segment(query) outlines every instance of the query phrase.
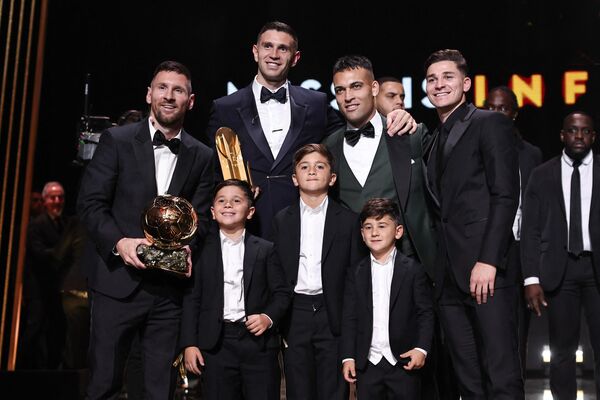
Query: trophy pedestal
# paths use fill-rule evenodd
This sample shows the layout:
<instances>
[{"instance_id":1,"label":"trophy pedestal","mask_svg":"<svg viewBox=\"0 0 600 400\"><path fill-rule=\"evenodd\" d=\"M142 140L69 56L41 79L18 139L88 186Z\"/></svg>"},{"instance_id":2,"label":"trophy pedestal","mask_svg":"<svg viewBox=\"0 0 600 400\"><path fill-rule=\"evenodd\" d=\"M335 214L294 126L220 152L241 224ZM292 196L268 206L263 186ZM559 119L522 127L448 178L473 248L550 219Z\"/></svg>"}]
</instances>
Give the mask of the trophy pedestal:
<instances>
[{"instance_id":1,"label":"trophy pedestal","mask_svg":"<svg viewBox=\"0 0 600 400\"><path fill-rule=\"evenodd\" d=\"M148 268L159 269L181 276L185 275L187 271L187 253L185 249L167 250L160 249L154 246L138 245L137 252L139 258Z\"/></svg>"}]
</instances>

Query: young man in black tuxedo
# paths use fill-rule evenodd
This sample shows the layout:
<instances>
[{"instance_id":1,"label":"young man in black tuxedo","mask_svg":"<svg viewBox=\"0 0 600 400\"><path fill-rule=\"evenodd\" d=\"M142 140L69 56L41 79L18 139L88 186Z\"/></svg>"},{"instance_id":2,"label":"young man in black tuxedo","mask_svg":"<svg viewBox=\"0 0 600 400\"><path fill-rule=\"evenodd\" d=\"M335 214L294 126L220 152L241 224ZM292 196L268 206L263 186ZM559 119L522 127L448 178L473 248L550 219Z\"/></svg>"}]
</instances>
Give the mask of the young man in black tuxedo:
<instances>
[{"instance_id":1,"label":"young man in black tuxedo","mask_svg":"<svg viewBox=\"0 0 600 400\"><path fill-rule=\"evenodd\" d=\"M427 96L436 109L440 122L436 130L427 163L428 191L437 209L438 253L435 277L435 289L441 323L458 380L461 397L470 399L523 400L524 395L517 341L516 308L518 271L505 262L512 238L512 226L518 205L519 189L518 162L512 121L500 113L478 109L466 101L466 95L471 86L466 60L458 50L447 49L433 52L425 62Z\"/></svg>"},{"instance_id":2,"label":"young man in black tuxedo","mask_svg":"<svg viewBox=\"0 0 600 400\"><path fill-rule=\"evenodd\" d=\"M577 390L575 353L579 342L581 310L584 309L594 356L596 395L600 397L600 314L600 224L600 158L591 151L596 135L592 118L584 112L577 111L569 114L564 120L560 138L564 145L562 154L537 167L532 173L524 199L521 244L521 254L526 300L529 308L538 316L547 307L549 326L549 340L551 353L550 370L550 388L555 399L575 399Z\"/></svg>"},{"instance_id":3,"label":"young man in black tuxedo","mask_svg":"<svg viewBox=\"0 0 600 400\"><path fill-rule=\"evenodd\" d=\"M342 356L344 380L357 383L357 398L407 400L420 399L421 377L418 370L424 366L427 353L431 348L434 325L434 317L431 290L423 267L397 250L395 244L403 233L398 206L392 200L376 198L366 202L360 215L362 237L371 254L365 258L347 274L342 329Z\"/></svg>"},{"instance_id":4,"label":"young man in black tuxedo","mask_svg":"<svg viewBox=\"0 0 600 400\"><path fill-rule=\"evenodd\" d=\"M284 359L287 399L315 400L348 399L348 387L340 373L340 355L339 351L345 276L353 260L358 260L358 222L357 215L341 206L328 196L328 190L335 182L336 176L333 172L333 157L324 145L309 144L299 148L294 157L294 184L299 188L300 200L278 213L274 220L273 234L275 245L285 271L287 282L294 290L292 305L282 326L282 334L284 341L283 355Z\"/></svg>"},{"instance_id":5,"label":"young man in black tuxedo","mask_svg":"<svg viewBox=\"0 0 600 400\"><path fill-rule=\"evenodd\" d=\"M252 235L245 230L246 221L250 220L255 212L251 188L247 182L231 179L217 185L211 211L219 229L208 236L200 256L194 264L194 288L185 294L180 343L184 350L184 361L187 370L203 377L203 399L257 399L278 400L280 396L280 373L278 361L279 344L278 325L288 307L291 295L272 243Z\"/></svg>"},{"instance_id":6,"label":"young man in black tuxedo","mask_svg":"<svg viewBox=\"0 0 600 400\"><path fill-rule=\"evenodd\" d=\"M513 234L514 240L511 244L506 262L519 271L521 270L520 253L520 246L522 215L522 202L532 170L542 163L542 153L540 149L527 141L522 136L518 128L515 125L513 131L515 136L518 155L520 184L519 199L519 206L513 222ZM516 96L512 90L504 85L490 89L484 102L484 109L500 112L515 122L519 112L518 102ZM528 334L531 313L523 296L524 292L520 289L518 298L517 319L519 347L523 377L525 379ZM523 281L521 276L518 281Z\"/></svg>"},{"instance_id":7,"label":"young man in black tuxedo","mask_svg":"<svg viewBox=\"0 0 600 400\"><path fill-rule=\"evenodd\" d=\"M146 100L150 107L150 116L139 122L112 128L102 133L99 144L83 175L78 201L78 211L89 235L84 259L92 308L89 361L91 376L87 391L87 399L116 398L121 389L124 365L134 337L138 333L143 350L145 399L169 399L173 395L175 372L171 365L176 355L183 293L187 280L170 276L162 272L148 270L136 255L139 244L150 244L142 231L140 215L156 196L166 193L188 199L198 213L199 223L198 236L206 235L211 194L214 183L214 152L184 131L183 126L185 114L194 106L190 71L183 65L174 61L166 61L158 65L146 94ZM191 258L188 257L188 277L191 273ZM197 245L191 243L191 254Z\"/></svg>"}]
</instances>

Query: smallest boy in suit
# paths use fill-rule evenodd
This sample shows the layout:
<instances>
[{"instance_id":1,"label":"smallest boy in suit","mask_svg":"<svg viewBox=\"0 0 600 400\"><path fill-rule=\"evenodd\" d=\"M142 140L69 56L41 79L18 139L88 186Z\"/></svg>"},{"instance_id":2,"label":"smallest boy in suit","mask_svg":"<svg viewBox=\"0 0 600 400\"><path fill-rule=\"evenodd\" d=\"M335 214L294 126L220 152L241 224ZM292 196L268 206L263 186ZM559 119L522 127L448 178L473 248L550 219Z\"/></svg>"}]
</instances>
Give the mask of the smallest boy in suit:
<instances>
[{"instance_id":1,"label":"smallest boy in suit","mask_svg":"<svg viewBox=\"0 0 600 400\"><path fill-rule=\"evenodd\" d=\"M360 215L362 237L370 252L370 256L365 258L347 274L342 325L342 358L344 379L349 382L356 382L358 399L392 399L407 400L420 398L420 374L418 370L424 366L426 357L431 345L434 326L434 317L431 293L423 267L396 250L395 243L403 234L398 206L390 199L374 198L365 203Z\"/></svg>"},{"instance_id":2,"label":"smallest boy in suit","mask_svg":"<svg viewBox=\"0 0 600 400\"><path fill-rule=\"evenodd\" d=\"M247 233L244 224L254 215L253 197L250 186L245 182L231 178L217 185L211 210L213 218L218 224L219 232L214 232L207 237L199 259L194 264L194 288L185 293L180 344L184 350L184 361L186 369L203 377L203 399L257 399L279 400L280 374L278 359L279 342L276 328L289 304L291 296L272 243Z\"/></svg>"}]
</instances>

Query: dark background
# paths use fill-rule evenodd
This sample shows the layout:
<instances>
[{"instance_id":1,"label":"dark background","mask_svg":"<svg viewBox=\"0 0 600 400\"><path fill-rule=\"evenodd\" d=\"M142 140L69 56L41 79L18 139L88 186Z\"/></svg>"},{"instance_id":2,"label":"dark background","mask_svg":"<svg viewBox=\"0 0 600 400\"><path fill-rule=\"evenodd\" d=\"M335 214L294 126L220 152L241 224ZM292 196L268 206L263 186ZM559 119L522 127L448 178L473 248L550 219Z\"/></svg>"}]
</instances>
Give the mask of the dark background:
<instances>
[{"instance_id":1,"label":"dark background","mask_svg":"<svg viewBox=\"0 0 600 400\"><path fill-rule=\"evenodd\" d=\"M50 1L40 119L35 166L34 188L40 189L47 180L59 180L65 184L68 211L73 211L81 168L72 165L77 153L78 123L84 111L84 85L86 73L91 74L90 114L108 116L113 122L127 109L146 109L145 95L154 67L165 59L175 59L189 66L192 71L196 105L186 118L186 129L202 141L211 100L226 94L226 83L231 80L238 89L248 84L257 71L250 49L261 26L269 20L279 19L292 25L299 35L302 58L289 77L296 85L309 78L317 79L329 94L332 65L339 56L350 53L364 54L373 60L376 75L413 76L413 116L433 128L437 123L436 112L420 105L423 61L431 52L441 48L456 48L461 50L469 63L472 74L486 74L489 88L507 83L513 73L525 76L540 72L545 80L544 108L525 106L516 121L526 139L542 148L546 159L558 153L562 149L558 136L563 117L574 108L565 107L562 92L562 76L566 69L589 70L588 94L580 98L576 107L586 109L599 122L600 106L600 0L551 2L543 1L461 2L349 1L259 1L243 2L221 1L158 2Z\"/></svg>"}]
</instances>

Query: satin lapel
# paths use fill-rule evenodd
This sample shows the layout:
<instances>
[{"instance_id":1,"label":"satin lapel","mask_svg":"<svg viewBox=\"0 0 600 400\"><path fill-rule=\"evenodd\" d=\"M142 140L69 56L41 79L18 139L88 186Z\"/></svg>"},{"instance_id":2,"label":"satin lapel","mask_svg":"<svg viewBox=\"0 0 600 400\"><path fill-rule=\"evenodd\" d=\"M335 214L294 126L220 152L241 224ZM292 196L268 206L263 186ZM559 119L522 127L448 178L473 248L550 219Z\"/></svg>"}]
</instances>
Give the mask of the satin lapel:
<instances>
[{"instance_id":1,"label":"satin lapel","mask_svg":"<svg viewBox=\"0 0 600 400\"><path fill-rule=\"evenodd\" d=\"M340 210L339 206L335 203L329 199L324 227L322 254L321 258L322 260L322 276L324 272L323 266L325 265L330 250L337 233L337 225L336 220Z\"/></svg>"},{"instance_id":2,"label":"satin lapel","mask_svg":"<svg viewBox=\"0 0 600 400\"><path fill-rule=\"evenodd\" d=\"M366 258L362 261L361 261L356 272L356 280L358 287L358 295L362 297L362 303L367 305L367 309L369 313L370 320L372 323L373 313L373 306L372 283L371 265L370 258Z\"/></svg>"},{"instance_id":3,"label":"satin lapel","mask_svg":"<svg viewBox=\"0 0 600 400\"><path fill-rule=\"evenodd\" d=\"M394 265L394 270L392 280L390 295L390 311L392 310L397 298L404 279L406 274L406 267L404 264L405 262L397 253L396 258Z\"/></svg>"},{"instance_id":4,"label":"satin lapel","mask_svg":"<svg viewBox=\"0 0 600 400\"><path fill-rule=\"evenodd\" d=\"M273 156L261 126L260 120L256 106L251 86L241 89L245 91L243 105L237 109L241 119L243 122L249 135L264 156L272 162L274 161Z\"/></svg>"},{"instance_id":5,"label":"satin lapel","mask_svg":"<svg viewBox=\"0 0 600 400\"><path fill-rule=\"evenodd\" d=\"M552 168L553 172L554 187L557 188L556 193L565 222L566 220L565 204L564 193L562 187L562 178L561 174L562 158L558 157L556 161L555 166Z\"/></svg>"},{"instance_id":6,"label":"satin lapel","mask_svg":"<svg viewBox=\"0 0 600 400\"><path fill-rule=\"evenodd\" d=\"M212 284L216 285L222 289L218 291L218 303L217 305L218 309L222 310L224 306L224 268L222 258L222 250L218 231L216 234L210 234L206 240L203 251L208 255L207 260L208 266L203 266L211 272L205 275L208 276L212 276L214 280L213 280Z\"/></svg>"},{"instance_id":7,"label":"satin lapel","mask_svg":"<svg viewBox=\"0 0 600 400\"><path fill-rule=\"evenodd\" d=\"M154 152L151 140L147 119L146 119L140 123L140 127L135 135L134 152L142 182L144 188L146 188L151 197L155 197L157 194L156 178L155 167Z\"/></svg>"},{"instance_id":8,"label":"satin lapel","mask_svg":"<svg viewBox=\"0 0 600 400\"><path fill-rule=\"evenodd\" d=\"M290 243L292 247L288 249L289 255L292 259L293 263L290 264L291 271L289 271L288 279L295 282L297 279L299 262L301 225L300 214L300 209L297 201L293 205L288 208L287 212L288 216L288 221L287 219L289 230L286 232L281 232L279 233L289 237L288 243Z\"/></svg>"},{"instance_id":9,"label":"satin lapel","mask_svg":"<svg viewBox=\"0 0 600 400\"><path fill-rule=\"evenodd\" d=\"M464 120L459 121L455 122L445 144L443 154L443 160L435 160L438 162L443 162L442 171L444 171L448 163L449 158L451 153L456 145L462 137L466 131L472 121L470 117L471 117L475 109L474 107L467 115Z\"/></svg>"},{"instance_id":10,"label":"satin lapel","mask_svg":"<svg viewBox=\"0 0 600 400\"><path fill-rule=\"evenodd\" d=\"M439 131L436 129L433 134L434 136L431 145L426 154L424 154L422 162L423 162L423 173L425 181L425 185L429 194L431 198L434 202L438 209L440 208L440 202L437 196L436 190L431 186L431 182L436 182L436 163L440 161L437 160L436 153L435 148L436 150L437 143L439 136ZM427 160L427 163L424 161Z\"/></svg>"},{"instance_id":11,"label":"satin lapel","mask_svg":"<svg viewBox=\"0 0 600 400\"><path fill-rule=\"evenodd\" d=\"M291 112L291 122L289 130L271 170L274 170L281 161L290 150L301 132L305 122L307 105L297 103L295 99L296 88L292 85L288 85L290 94L289 96Z\"/></svg>"},{"instance_id":12,"label":"satin lapel","mask_svg":"<svg viewBox=\"0 0 600 400\"><path fill-rule=\"evenodd\" d=\"M401 204L402 210L406 210L410 187L411 175L411 159L410 136L406 135L390 137L384 128L383 134L387 143L388 153L397 195ZM386 126L384 120L384 127Z\"/></svg>"},{"instance_id":13,"label":"satin lapel","mask_svg":"<svg viewBox=\"0 0 600 400\"><path fill-rule=\"evenodd\" d=\"M258 240L253 236L247 233L246 235L244 251L243 269L244 289L244 298L247 299L249 287L252 277L253 270L255 265L258 254Z\"/></svg>"},{"instance_id":14,"label":"satin lapel","mask_svg":"<svg viewBox=\"0 0 600 400\"><path fill-rule=\"evenodd\" d=\"M180 194L192 168L195 154L195 149L190 146L191 138L185 131L182 131L181 136L181 143L178 156L177 154L177 161L167 193L178 196Z\"/></svg>"}]
</instances>

